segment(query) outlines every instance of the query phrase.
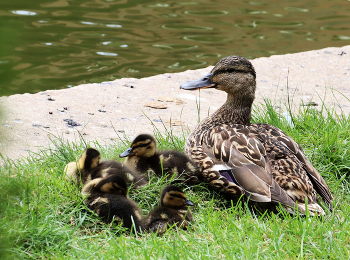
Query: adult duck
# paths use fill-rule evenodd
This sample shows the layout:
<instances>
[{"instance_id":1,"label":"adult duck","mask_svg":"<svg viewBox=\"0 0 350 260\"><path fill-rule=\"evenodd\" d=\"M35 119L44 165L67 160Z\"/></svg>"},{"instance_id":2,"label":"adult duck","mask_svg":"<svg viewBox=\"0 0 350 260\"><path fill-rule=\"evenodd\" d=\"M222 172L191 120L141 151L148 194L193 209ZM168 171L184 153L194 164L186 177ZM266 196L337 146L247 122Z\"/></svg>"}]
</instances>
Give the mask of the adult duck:
<instances>
[{"instance_id":1,"label":"adult duck","mask_svg":"<svg viewBox=\"0 0 350 260\"><path fill-rule=\"evenodd\" d=\"M206 181L223 191L235 195L244 195L257 202L270 202L282 205L289 212L305 212L305 201L311 215L322 215L326 213L318 203L318 192L332 212L332 195L326 183L322 177L305 156L300 146L291 138L278 128L268 124L257 123L251 124L251 112L256 90L256 73L253 66L246 58L237 56L230 56L221 59L209 74L198 80L183 84L180 88L190 90L205 88L215 88L228 93L226 102L214 113L199 123L189 136L185 145L185 153L203 169L203 175Z\"/></svg>"}]
</instances>

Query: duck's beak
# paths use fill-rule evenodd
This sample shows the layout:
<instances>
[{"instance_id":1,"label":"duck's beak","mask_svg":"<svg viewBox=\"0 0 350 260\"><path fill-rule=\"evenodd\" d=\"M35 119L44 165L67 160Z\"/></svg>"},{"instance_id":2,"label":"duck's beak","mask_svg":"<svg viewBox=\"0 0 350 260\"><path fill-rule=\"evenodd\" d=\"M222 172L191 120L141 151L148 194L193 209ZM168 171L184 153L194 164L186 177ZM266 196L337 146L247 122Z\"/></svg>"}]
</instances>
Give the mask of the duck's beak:
<instances>
[{"instance_id":1,"label":"duck's beak","mask_svg":"<svg viewBox=\"0 0 350 260\"><path fill-rule=\"evenodd\" d=\"M192 206L194 206L194 203L187 199L186 199L184 203L187 205Z\"/></svg>"},{"instance_id":2,"label":"duck's beak","mask_svg":"<svg viewBox=\"0 0 350 260\"><path fill-rule=\"evenodd\" d=\"M212 74L210 73L201 78L201 79L185 83L180 86L180 89L193 90L199 89L216 87L216 83L212 83L211 80Z\"/></svg>"},{"instance_id":3,"label":"duck's beak","mask_svg":"<svg viewBox=\"0 0 350 260\"><path fill-rule=\"evenodd\" d=\"M120 158L126 157L130 155L131 153L132 155L133 149L131 146L130 148L129 148L119 155Z\"/></svg>"}]
</instances>

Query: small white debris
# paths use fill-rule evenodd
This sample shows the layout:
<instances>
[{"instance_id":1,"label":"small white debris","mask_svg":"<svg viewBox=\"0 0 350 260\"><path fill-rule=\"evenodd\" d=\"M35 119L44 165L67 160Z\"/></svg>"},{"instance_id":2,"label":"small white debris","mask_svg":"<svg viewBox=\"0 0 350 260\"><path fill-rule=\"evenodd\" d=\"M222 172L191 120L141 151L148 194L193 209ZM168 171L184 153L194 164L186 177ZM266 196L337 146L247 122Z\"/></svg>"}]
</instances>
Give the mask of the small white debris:
<instances>
[{"instance_id":1,"label":"small white debris","mask_svg":"<svg viewBox=\"0 0 350 260\"><path fill-rule=\"evenodd\" d=\"M294 124L292 120L292 118L289 112L287 111L286 110L283 114L283 116L286 120L288 125L292 128L294 128Z\"/></svg>"}]
</instances>

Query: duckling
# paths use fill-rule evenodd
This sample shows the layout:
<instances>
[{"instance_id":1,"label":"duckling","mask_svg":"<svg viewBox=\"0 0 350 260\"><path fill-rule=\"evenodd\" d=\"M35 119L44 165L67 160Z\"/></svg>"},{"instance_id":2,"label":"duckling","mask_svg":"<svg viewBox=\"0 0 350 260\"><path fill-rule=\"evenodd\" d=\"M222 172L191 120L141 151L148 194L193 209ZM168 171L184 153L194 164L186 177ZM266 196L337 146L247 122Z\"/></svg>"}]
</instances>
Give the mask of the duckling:
<instances>
[{"instance_id":1,"label":"duckling","mask_svg":"<svg viewBox=\"0 0 350 260\"><path fill-rule=\"evenodd\" d=\"M332 212L333 197L325 181L319 173L312 165L304 154L301 148L294 140L281 130L274 126L267 124L250 122L252 105L255 96L256 82L256 73L252 64L245 57L233 56L228 56L219 61L209 74L198 80L181 85L181 89L193 90L203 88L214 88L227 92L227 100L217 111L199 123L189 136L185 145L186 154L195 162L202 167L205 180L221 190L237 196L242 194L257 202L271 202L283 205L287 211L294 212L298 210L302 213L306 211L305 202L307 200L307 207L311 215L325 215L324 211L318 203L318 192Z\"/></svg>"},{"instance_id":2,"label":"duckling","mask_svg":"<svg viewBox=\"0 0 350 260\"><path fill-rule=\"evenodd\" d=\"M99 151L93 148L87 148L83 153L79 159L78 162L70 162L64 167L65 179L68 181L73 181L77 183L78 183L84 178L84 183L86 182L85 177L85 176L89 175L86 173L92 170L91 169L95 168L99 165L101 156Z\"/></svg>"},{"instance_id":3,"label":"duckling","mask_svg":"<svg viewBox=\"0 0 350 260\"><path fill-rule=\"evenodd\" d=\"M144 227L146 231L148 231L156 233L161 234L165 233L166 229L175 225L180 228L187 229L188 221L193 221L192 213L188 206L194 206L194 203L188 200L182 189L176 186L172 185L167 185L162 191L161 195L160 206L150 211L145 221Z\"/></svg>"},{"instance_id":4,"label":"duckling","mask_svg":"<svg viewBox=\"0 0 350 260\"><path fill-rule=\"evenodd\" d=\"M93 148L87 148L83 153L77 163L73 162L68 163L63 171L66 173L66 180L72 180L77 183L80 184L80 183L84 184L93 179L103 177L114 174L118 174L124 178L126 182L134 184L134 188L138 188L147 184L148 183L146 177L135 172L119 162L112 160L108 160L100 162L101 157L100 152Z\"/></svg>"},{"instance_id":5,"label":"duckling","mask_svg":"<svg viewBox=\"0 0 350 260\"><path fill-rule=\"evenodd\" d=\"M140 173L146 172L151 169L156 175L160 176L164 173L172 174L177 174L177 177L187 184L194 184L203 181L203 179L199 167L183 153L175 151L158 151L155 138L151 135L147 134L140 134L132 142L129 148L118 156L122 158L126 157L124 164Z\"/></svg>"},{"instance_id":6,"label":"duckling","mask_svg":"<svg viewBox=\"0 0 350 260\"><path fill-rule=\"evenodd\" d=\"M82 192L83 196L87 196L86 203L90 209L94 211L104 222L109 223L116 219L119 225L121 222L124 227L131 229L134 223L134 225L137 231L143 231L142 214L140 209L136 203L127 197L127 185L124 178L114 174L106 177L98 178L91 180L83 187Z\"/></svg>"}]
</instances>

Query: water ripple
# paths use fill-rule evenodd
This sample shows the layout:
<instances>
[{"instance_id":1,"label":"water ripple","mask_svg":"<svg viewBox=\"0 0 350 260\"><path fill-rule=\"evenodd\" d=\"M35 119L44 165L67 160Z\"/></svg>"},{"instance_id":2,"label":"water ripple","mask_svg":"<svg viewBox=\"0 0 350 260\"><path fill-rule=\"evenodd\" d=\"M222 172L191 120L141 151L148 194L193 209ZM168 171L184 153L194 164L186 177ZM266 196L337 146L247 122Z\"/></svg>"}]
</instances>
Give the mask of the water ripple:
<instances>
[{"instance_id":1,"label":"water ripple","mask_svg":"<svg viewBox=\"0 0 350 260\"><path fill-rule=\"evenodd\" d=\"M79 1L43 0L34 1L19 0L15 1L0 1L0 35L5 35L0 42L0 90L2 95L7 95L27 92L32 93L43 90L64 88L82 83L99 82L125 77L144 77L167 72L178 72L188 69L195 69L214 64L221 58L233 54L251 58L304 51L332 46L338 47L349 44L350 10L349 2L341 0L281 1L274 0L262 1L241 1L217 0L170 2L114 0L83 0Z\"/></svg>"},{"instance_id":2,"label":"water ripple","mask_svg":"<svg viewBox=\"0 0 350 260\"><path fill-rule=\"evenodd\" d=\"M14 14L20 15L33 16L37 14L36 12L35 12L23 10L15 10L11 12Z\"/></svg>"},{"instance_id":3,"label":"water ripple","mask_svg":"<svg viewBox=\"0 0 350 260\"><path fill-rule=\"evenodd\" d=\"M95 52L98 54L104 56L117 56L119 55L115 53L103 52Z\"/></svg>"}]
</instances>

